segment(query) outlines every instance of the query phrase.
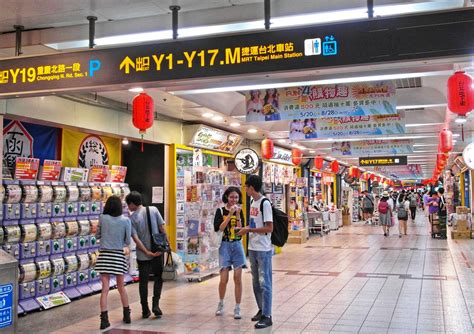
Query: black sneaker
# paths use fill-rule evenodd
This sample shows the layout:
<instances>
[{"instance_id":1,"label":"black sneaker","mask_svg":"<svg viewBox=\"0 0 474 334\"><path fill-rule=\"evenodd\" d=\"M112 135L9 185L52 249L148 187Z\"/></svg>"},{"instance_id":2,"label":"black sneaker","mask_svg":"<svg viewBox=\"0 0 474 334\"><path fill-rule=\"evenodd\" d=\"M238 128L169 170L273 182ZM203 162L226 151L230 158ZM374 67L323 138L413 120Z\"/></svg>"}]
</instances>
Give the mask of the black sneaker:
<instances>
[{"instance_id":1,"label":"black sneaker","mask_svg":"<svg viewBox=\"0 0 474 334\"><path fill-rule=\"evenodd\" d=\"M251 320L254 321L260 321L262 316L262 312L260 309L255 316L253 316Z\"/></svg>"},{"instance_id":2,"label":"black sneaker","mask_svg":"<svg viewBox=\"0 0 474 334\"><path fill-rule=\"evenodd\" d=\"M272 319L273 318L262 315L260 320L255 324L255 328L258 329L263 329L272 326Z\"/></svg>"},{"instance_id":3,"label":"black sneaker","mask_svg":"<svg viewBox=\"0 0 474 334\"><path fill-rule=\"evenodd\" d=\"M142 311L142 318L145 319L149 318L151 315L151 314L150 310L146 310L148 311Z\"/></svg>"}]
</instances>

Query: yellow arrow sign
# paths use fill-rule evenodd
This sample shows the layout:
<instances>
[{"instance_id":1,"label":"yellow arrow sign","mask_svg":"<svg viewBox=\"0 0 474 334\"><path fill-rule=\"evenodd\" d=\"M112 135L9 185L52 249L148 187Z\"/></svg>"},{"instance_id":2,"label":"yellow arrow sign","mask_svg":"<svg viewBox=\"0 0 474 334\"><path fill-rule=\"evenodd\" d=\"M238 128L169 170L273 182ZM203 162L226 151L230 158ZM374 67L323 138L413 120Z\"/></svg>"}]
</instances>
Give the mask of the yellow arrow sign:
<instances>
[{"instance_id":1,"label":"yellow arrow sign","mask_svg":"<svg viewBox=\"0 0 474 334\"><path fill-rule=\"evenodd\" d=\"M132 59L127 56L126 56L122 62L121 62L120 66L120 70L123 70L121 69L125 68L125 73L128 74L130 73L130 67L134 68L135 70L135 64L132 60Z\"/></svg>"}]
</instances>

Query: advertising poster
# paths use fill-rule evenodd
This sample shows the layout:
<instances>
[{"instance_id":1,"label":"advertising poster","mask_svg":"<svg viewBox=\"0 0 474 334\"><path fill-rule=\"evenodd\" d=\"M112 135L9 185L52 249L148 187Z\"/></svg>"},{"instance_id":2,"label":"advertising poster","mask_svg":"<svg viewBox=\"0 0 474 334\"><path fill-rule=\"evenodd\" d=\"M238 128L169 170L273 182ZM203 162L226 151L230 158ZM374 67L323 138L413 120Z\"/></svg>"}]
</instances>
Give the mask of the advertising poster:
<instances>
[{"instance_id":1,"label":"advertising poster","mask_svg":"<svg viewBox=\"0 0 474 334\"><path fill-rule=\"evenodd\" d=\"M17 157L36 158L40 159L40 164L46 159L58 159L58 144L60 133L60 129L52 127L32 124L15 120L4 120L3 137L3 157L8 168L13 171Z\"/></svg>"},{"instance_id":2,"label":"advertising poster","mask_svg":"<svg viewBox=\"0 0 474 334\"><path fill-rule=\"evenodd\" d=\"M405 122L404 113L400 113L395 115L363 116L333 117L315 119L295 120L290 123L289 139L295 141L308 140L320 138L333 138L342 137L365 136L405 134Z\"/></svg>"},{"instance_id":3,"label":"advertising poster","mask_svg":"<svg viewBox=\"0 0 474 334\"><path fill-rule=\"evenodd\" d=\"M87 182L88 178L89 170L84 168L78 168L66 167L62 169L61 181L70 182Z\"/></svg>"},{"instance_id":4,"label":"advertising poster","mask_svg":"<svg viewBox=\"0 0 474 334\"><path fill-rule=\"evenodd\" d=\"M392 81L377 81L375 82L329 85L290 87L286 88L259 90L253 90L242 92L246 98L246 122L258 122L288 120L302 120L314 118L386 115L396 115L396 87Z\"/></svg>"},{"instance_id":5,"label":"advertising poster","mask_svg":"<svg viewBox=\"0 0 474 334\"><path fill-rule=\"evenodd\" d=\"M119 166L113 165L110 170L110 181L112 182L123 183L125 179L127 170L127 167L123 166Z\"/></svg>"},{"instance_id":6,"label":"advertising poster","mask_svg":"<svg viewBox=\"0 0 474 334\"><path fill-rule=\"evenodd\" d=\"M243 138L239 135L223 131L213 128L205 126L201 126L195 133L191 142L190 146L217 151L228 153L234 153L236 149L241 143Z\"/></svg>"},{"instance_id":7,"label":"advertising poster","mask_svg":"<svg viewBox=\"0 0 474 334\"><path fill-rule=\"evenodd\" d=\"M43 181L58 181L61 173L61 170L62 166L61 161L57 160L45 160L40 170L40 175L39 179Z\"/></svg>"},{"instance_id":8,"label":"advertising poster","mask_svg":"<svg viewBox=\"0 0 474 334\"><path fill-rule=\"evenodd\" d=\"M121 139L95 135L89 135L85 133L64 129L63 128L62 143L62 162L64 166L78 167L83 168L90 168L95 165L120 165L121 161Z\"/></svg>"},{"instance_id":9,"label":"advertising poster","mask_svg":"<svg viewBox=\"0 0 474 334\"><path fill-rule=\"evenodd\" d=\"M17 157L15 165L15 174L14 176L15 180L36 180L38 174L39 166L39 159L33 158L29 158Z\"/></svg>"},{"instance_id":10,"label":"advertising poster","mask_svg":"<svg viewBox=\"0 0 474 334\"><path fill-rule=\"evenodd\" d=\"M365 141L355 141L335 142L332 144L331 151L332 155L354 156L378 154L390 154L392 155L413 153L413 142L410 140L367 140Z\"/></svg>"},{"instance_id":11,"label":"advertising poster","mask_svg":"<svg viewBox=\"0 0 474 334\"><path fill-rule=\"evenodd\" d=\"M61 291L59 292L48 295L36 298L37 300L41 305L44 309L50 309L50 308L66 304L71 302L71 301L64 292Z\"/></svg>"},{"instance_id":12,"label":"advertising poster","mask_svg":"<svg viewBox=\"0 0 474 334\"><path fill-rule=\"evenodd\" d=\"M89 182L105 182L108 180L109 174L109 169L107 165L95 165L90 168L89 175Z\"/></svg>"},{"instance_id":13,"label":"advertising poster","mask_svg":"<svg viewBox=\"0 0 474 334\"><path fill-rule=\"evenodd\" d=\"M422 170L420 165L416 164L408 164L403 166L391 166L387 167L383 166L378 166L374 167L374 171L388 176L392 178L407 179L415 179L422 178Z\"/></svg>"}]
</instances>

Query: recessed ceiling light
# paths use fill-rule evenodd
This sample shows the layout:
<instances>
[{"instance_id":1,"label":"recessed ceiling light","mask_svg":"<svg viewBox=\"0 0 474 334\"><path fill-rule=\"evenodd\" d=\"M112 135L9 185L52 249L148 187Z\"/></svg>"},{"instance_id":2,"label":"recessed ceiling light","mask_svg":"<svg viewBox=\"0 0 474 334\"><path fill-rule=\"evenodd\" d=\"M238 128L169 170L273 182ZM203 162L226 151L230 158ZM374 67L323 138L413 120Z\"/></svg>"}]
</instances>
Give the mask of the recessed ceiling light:
<instances>
[{"instance_id":1,"label":"recessed ceiling light","mask_svg":"<svg viewBox=\"0 0 474 334\"><path fill-rule=\"evenodd\" d=\"M462 124L467 122L467 119L464 117L459 117L455 119L455 123Z\"/></svg>"},{"instance_id":2,"label":"recessed ceiling light","mask_svg":"<svg viewBox=\"0 0 474 334\"><path fill-rule=\"evenodd\" d=\"M122 141L123 146L124 145L128 145L129 143L128 139L126 138L125 137Z\"/></svg>"},{"instance_id":3,"label":"recessed ceiling light","mask_svg":"<svg viewBox=\"0 0 474 334\"><path fill-rule=\"evenodd\" d=\"M279 139L278 142L280 143L284 143L287 141L284 139Z\"/></svg>"},{"instance_id":4,"label":"recessed ceiling light","mask_svg":"<svg viewBox=\"0 0 474 334\"><path fill-rule=\"evenodd\" d=\"M298 146L299 149L303 150L307 150L308 149L304 146L300 146L302 145Z\"/></svg>"},{"instance_id":5,"label":"recessed ceiling light","mask_svg":"<svg viewBox=\"0 0 474 334\"><path fill-rule=\"evenodd\" d=\"M144 91L145 90L141 87L135 87L128 90L130 92L136 93L140 93Z\"/></svg>"},{"instance_id":6,"label":"recessed ceiling light","mask_svg":"<svg viewBox=\"0 0 474 334\"><path fill-rule=\"evenodd\" d=\"M206 118L210 118L214 116L213 115L212 113L204 113L203 112L202 117Z\"/></svg>"},{"instance_id":7,"label":"recessed ceiling light","mask_svg":"<svg viewBox=\"0 0 474 334\"><path fill-rule=\"evenodd\" d=\"M233 127L239 127L240 125L241 124L237 122L234 122L230 123L230 126Z\"/></svg>"},{"instance_id":8,"label":"recessed ceiling light","mask_svg":"<svg viewBox=\"0 0 474 334\"><path fill-rule=\"evenodd\" d=\"M247 130L249 134L250 133L257 133L257 129L252 128Z\"/></svg>"},{"instance_id":9,"label":"recessed ceiling light","mask_svg":"<svg viewBox=\"0 0 474 334\"><path fill-rule=\"evenodd\" d=\"M458 133L451 135L454 137L460 137L460 134L456 134Z\"/></svg>"},{"instance_id":10,"label":"recessed ceiling light","mask_svg":"<svg viewBox=\"0 0 474 334\"><path fill-rule=\"evenodd\" d=\"M300 146L296 143L293 143L291 146L295 148L298 148Z\"/></svg>"},{"instance_id":11,"label":"recessed ceiling light","mask_svg":"<svg viewBox=\"0 0 474 334\"><path fill-rule=\"evenodd\" d=\"M317 152L314 150L311 150L308 152L313 154Z\"/></svg>"},{"instance_id":12,"label":"recessed ceiling light","mask_svg":"<svg viewBox=\"0 0 474 334\"><path fill-rule=\"evenodd\" d=\"M219 115L215 116L211 119L214 121L222 121L223 119L223 117Z\"/></svg>"}]
</instances>

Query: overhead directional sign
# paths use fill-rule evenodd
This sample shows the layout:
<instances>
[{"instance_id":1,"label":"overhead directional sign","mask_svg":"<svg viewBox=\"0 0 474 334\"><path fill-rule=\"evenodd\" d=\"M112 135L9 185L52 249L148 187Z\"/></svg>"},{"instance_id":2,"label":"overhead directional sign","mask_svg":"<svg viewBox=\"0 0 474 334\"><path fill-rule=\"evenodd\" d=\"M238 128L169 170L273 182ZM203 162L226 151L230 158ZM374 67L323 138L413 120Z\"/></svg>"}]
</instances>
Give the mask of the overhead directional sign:
<instances>
[{"instance_id":1,"label":"overhead directional sign","mask_svg":"<svg viewBox=\"0 0 474 334\"><path fill-rule=\"evenodd\" d=\"M359 165L362 166L390 166L407 165L407 156L396 156L392 157L360 157L359 160Z\"/></svg>"},{"instance_id":2,"label":"overhead directional sign","mask_svg":"<svg viewBox=\"0 0 474 334\"><path fill-rule=\"evenodd\" d=\"M283 30L273 30L256 33L170 42L39 56L11 58L0 61L0 97L31 95L47 92L75 91L117 87L122 88L138 83L142 84L174 80L282 71L286 71L390 61L471 54L474 44L472 37L474 9L466 8L458 11L366 20Z\"/></svg>"}]
</instances>

